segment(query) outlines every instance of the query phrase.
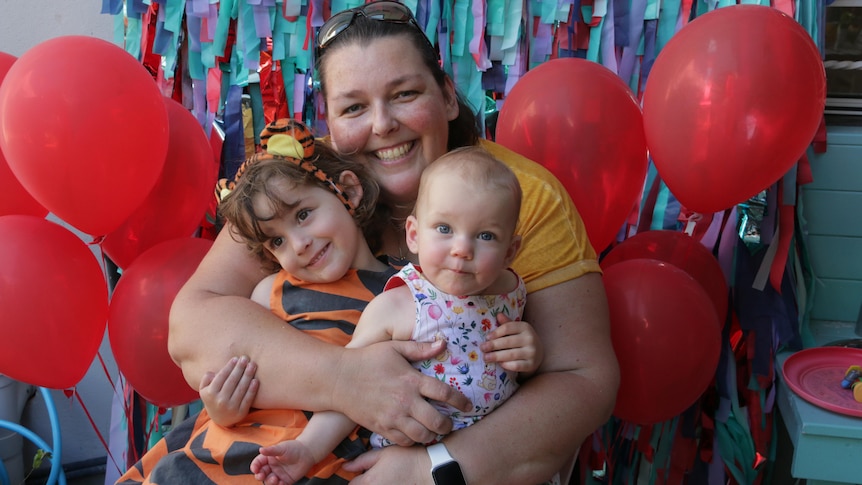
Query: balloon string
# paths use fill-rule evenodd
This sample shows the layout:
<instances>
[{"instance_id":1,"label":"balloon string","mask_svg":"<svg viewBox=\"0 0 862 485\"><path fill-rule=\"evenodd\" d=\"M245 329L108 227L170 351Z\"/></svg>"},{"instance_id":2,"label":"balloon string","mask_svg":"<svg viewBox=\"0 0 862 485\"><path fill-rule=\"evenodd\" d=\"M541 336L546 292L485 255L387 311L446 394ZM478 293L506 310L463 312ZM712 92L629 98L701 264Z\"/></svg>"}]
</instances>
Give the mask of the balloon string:
<instances>
[{"instance_id":1,"label":"balloon string","mask_svg":"<svg viewBox=\"0 0 862 485\"><path fill-rule=\"evenodd\" d=\"M97 352L97 356L100 363L107 379L112 389L113 394L116 398L120 399L122 398L117 391L115 383L111 376L106 364L101 354L101 352Z\"/></svg>"},{"instance_id":2,"label":"balloon string","mask_svg":"<svg viewBox=\"0 0 862 485\"><path fill-rule=\"evenodd\" d=\"M73 392L74 395L81 406L81 407L84 412L97 436L105 449L108 457L117 469L117 470L122 475L122 471L119 465L116 461L111 452L107 442L99 430L89 411L78 392Z\"/></svg>"}]
</instances>

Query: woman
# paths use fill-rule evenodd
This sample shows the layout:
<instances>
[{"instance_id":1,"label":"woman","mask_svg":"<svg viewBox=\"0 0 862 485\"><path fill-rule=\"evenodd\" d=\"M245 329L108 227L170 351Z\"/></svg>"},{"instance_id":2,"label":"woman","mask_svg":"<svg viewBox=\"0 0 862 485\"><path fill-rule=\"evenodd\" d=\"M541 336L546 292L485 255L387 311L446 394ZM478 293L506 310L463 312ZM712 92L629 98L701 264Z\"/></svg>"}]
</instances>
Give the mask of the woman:
<instances>
[{"instance_id":1,"label":"woman","mask_svg":"<svg viewBox=\"0 0 862 485\"><path fill-rule=\"evenodd\" d=\"M529 295L524 320L534 325L545 347L545 360L537 373L502 407L474 426L451 434L442 442L458 463L467 484L542 483L568 464L581 442L608 419L613 408L619 377L609 333L607 305L596 255L564 188L544 169L495 144L482 141L487 149L513 168L525 190L518 231L524 242L513 267L526 279ZM267 275L246 248L223 230L201 265L176 298L171 315L169 350L191 385L197 386L207 371L218 369L233 356L247 356L257 364L260 387L255 407L340 411L356 422L402 445L430 440L435 434L445 434L452 423L426 402L426 397L464 408L466 400L440 381L419 375L407 361L433 357L437 349L411 342L387 342L350 350L324 344L293 329L248 298L256 284ZM393 222L382 234L383 252L394 259L409 259L401 223L412 210L422 170L449 149L479 142L472 114L456 95L452 81L440 70L437 54L406 8L394 2L377 2L332 16L318 36L318 65L332 143L342 153L358 157L377 177ZM366 453L344 468L368 470L352 483L432 483L431 460L423 447L398 447Z\"/></svg>"}]
</instances>

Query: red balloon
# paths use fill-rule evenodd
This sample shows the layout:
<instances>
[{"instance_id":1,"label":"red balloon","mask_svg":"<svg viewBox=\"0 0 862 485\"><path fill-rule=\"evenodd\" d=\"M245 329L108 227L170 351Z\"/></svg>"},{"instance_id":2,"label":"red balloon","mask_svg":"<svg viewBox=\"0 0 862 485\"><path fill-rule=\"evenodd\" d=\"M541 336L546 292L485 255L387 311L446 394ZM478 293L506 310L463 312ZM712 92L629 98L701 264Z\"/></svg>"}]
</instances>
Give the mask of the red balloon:
<instances>
[{"instance_id":1,"label":"red balloon","mask_svg":"<svg viewBox=\"0 0 862 485\"><path fill-rule=\"evenodd\" d=\"M169 407L191 402L199 397L197 390L188 386L179 367L171 359L167 348L169 311L176 294L189 278L212 245L212 241L190 237L174 239L157 244L140 255L122 274L111 297L108 322L109 340L118 368L135 390L148 401L162 407Z\"/></svg>"},{"instance_id":2,"label":"red balloon","mask_svg":"<svg viewBox=\"0 0 862 485\"><path fill-rule=\"evenodd\" d=\"M103 339L108 311L108 289L101 266L92 251L81 239L65 228L51 221L28 215L5 215L0 218L0 304L4 316L0 319L0 341L4 342L0 355L0 372L14 379L39 386L57 389L73 388L86 374Z\"/></svg>"},{"instance_id":3,"label":"red balloon","mask_svg":"<svg viewBox=\"0 0 862 485\"><path fill-rule=\"evenodd\" d=\"M156 185L144 201L126 221L103 239L101 246L105 253L121 268L127 268L139 254L161 242L177 238L190 236L200 224L212 198L219 167L214 163L209 141L195 117L179 103L169 98L163 98L167 110L170 128L168 150L164 167Z\"/></svg>"},{"instance_id":4,"label":"red balloon","mask_svg":"<svg viewBox=\"0 0 862 485\"><path fill-rule=\"evenodd\" d=\"M602 268L606 269L612 265L624 261L635 259L652 259L667 262L683 270L700 284L710 298L718 316L718 320L723 326L728 312L728 285L721 267L716 258L707 248L690 236L682 232L667 230L650 230L630 237L609 251L601 261Z\"/></svg>"},{"instance_id":5,"label":"red balloon","mask_svg":"<svg viewBox=\"0 0 862 485\"><path fill-rule=\"evenodd\" d=\"M819 51L810 36L801 25L775 8L757 5L734 5L714 10L695 19L673 36L658 55L648 77L643 98L643 113L648 147L660 176L683 205L696 212L713 213L746 201L778 180L799 160L812 140L823 116L826 92L825 71Z\"/></svg>"},{"instance_id":6,"label":"red balloon","mask_svg":"<svg viewBox=\"0 0 862 485\"><path fill-rule=\"evenodd\" d=\"M620 367L620 386L613 415L620 419L642 425L658 423L678 415L697 401L712 380L718 363L721 343L720 328L717 316L706 293L696 281L682 270L665 262L648 259L634 259L619 262L607 268L603 274L610 312L612 342Z\"/></svg>"},{"instance_id":7,"label":"red balloon","mask_svg":"<svg viewBox=\"0 0 862 485\"><path fill-rule=\"evenodd\" d=\"M40 43L23 54L10 68L0 88L0 146L12 171L23 186L40 204L63 220L85 233L102 236L117 228L143 201L154 185L161 172L167 150L168 121L162 97L153 79L143 66L121 48L101 39L83 36L62 36Z\"/></svg>"},{"instance_id":8,"label":"red balloon","mask_svg":"<svg viewBox=\"0 0 862 485\"><path fill-rule=\"evenodd\" d=\"M612 242L630 214L642 191L648 166L646 144L641 111L637 101L626 84L614 73L600 64L578 58L561 58L546 62L527 72L514 86L506 98L497 121L496 140L503 145L545 166L560 180L571 196L584 222L590 240L597 251L601 251Z\"/></svg>"},{"instance_id":9,"label":"red balloon","mask_svg":"<svg viewBox=\"0 0 862 485\"><path fill-rule=\"evenodd\" d=\"M0 216L12 214L31 215L42 218L46 216L48 211L32 197L20 183L10 169L1 149L0 152L0 180L3 180L3 188L0 192ZM17 58L7 53L0 52L0 86L8 71ZM0 121L0 132L3 131L2 121Z\"/></svg>"}]
</instances>

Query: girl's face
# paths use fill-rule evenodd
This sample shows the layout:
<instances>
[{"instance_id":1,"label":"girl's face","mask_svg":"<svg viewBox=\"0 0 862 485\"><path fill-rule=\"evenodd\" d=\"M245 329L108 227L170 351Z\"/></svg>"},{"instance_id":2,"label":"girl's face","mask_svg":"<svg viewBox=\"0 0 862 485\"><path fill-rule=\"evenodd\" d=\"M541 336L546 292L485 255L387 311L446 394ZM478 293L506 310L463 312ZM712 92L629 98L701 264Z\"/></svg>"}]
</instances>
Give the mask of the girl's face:
<instances>
[{"instance_id":1,"label":"girl's face","mask_svg":"<svg viewBox=\"0 0 862 485\"><path fill-rule=\"evenodd\" d=\"M420 174L428 165L447 151L448 133L448 122L458 116L458 103L451 80L441 89L429 71L422 63L415 47L402 36L379 38L363 46L356 44L342 46L326 54L327 122L333 144L339 152L355 156L371 170L380 184L386 200L391 203L412 205L417 195Z\"/></svg>"},{"instance_id":2,"label":"girl's face","mask_svg":"<svg viewBox=\"0 0 862 485\"><path fill-rule=\"evenodd\" d=\"M317 283L333 282L343 277L350 268L369 269L374 267L374 260L359 228L340 200L328 190L315 185L298 185L283 178L267 182L269 189L286 205L278 213L264 195L258 195L254 200L254 212L259 219L272 219L260 222L260 227L268 237L264 246L287 272L302 280Z\"/></svg>"}]
</instances>

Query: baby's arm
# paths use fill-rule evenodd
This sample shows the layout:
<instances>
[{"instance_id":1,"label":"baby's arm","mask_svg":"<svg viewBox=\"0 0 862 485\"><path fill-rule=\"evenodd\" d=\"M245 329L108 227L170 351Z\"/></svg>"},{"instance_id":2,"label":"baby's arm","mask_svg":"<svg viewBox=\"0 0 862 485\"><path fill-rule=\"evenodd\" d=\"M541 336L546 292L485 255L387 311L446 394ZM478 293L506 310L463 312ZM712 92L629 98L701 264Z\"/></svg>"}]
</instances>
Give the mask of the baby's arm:
<instances>
[{"instance_id":1,"label":"baby's arm","mask_svg":"<svg viewBox=\"0 0 862 485\"><path fill-rule=\"evenodd\" d=\"M256 479L268 484L291 484L299 480L317 463L323 460L357 425L342 413L329 411L315 413L301 433L295 440L284 441L275 445L261 448L260 453L252 462L251 469ZM351 340L347 347L360 347L391 339L393 330L388 323L404 320L412 330L413 316L412 306L406 317L399 313L397 305L392 304L398 294L397 288L377 296L365 308L356 326Z\"/></svg>"},{"instance_id":2,"label":"baby's arm","mask_svg":"<svg viewBox=\"0 0 862 485\"><path fill-rule=\"evenodd\" d=\"M544 354L544 348L533 326L526 322L518 320L512 321L505 315L501 313L496 316L499 326L487 335L486 340L480 346L486 362L497 362L506 370L517 372L521 378L532 375L538 369L542 362Z\"/></svg>"},{"instance_id":3,"label":"baby's arm","mask_svg":"<svg viewBox=\"0 0 862 485\"><path fill-rule=\"evenodd\" d=\"M251 469L256 479L268 484L292 484L302 479L315 464L321 462L350 432L356 425L343 414L335 412L319 412L314 414L300 435L294 440L287 440L271 446L260 448L259 455L251 462Z\"/></svg>"}]
</instances>

